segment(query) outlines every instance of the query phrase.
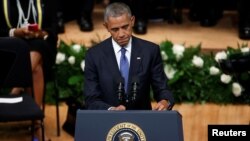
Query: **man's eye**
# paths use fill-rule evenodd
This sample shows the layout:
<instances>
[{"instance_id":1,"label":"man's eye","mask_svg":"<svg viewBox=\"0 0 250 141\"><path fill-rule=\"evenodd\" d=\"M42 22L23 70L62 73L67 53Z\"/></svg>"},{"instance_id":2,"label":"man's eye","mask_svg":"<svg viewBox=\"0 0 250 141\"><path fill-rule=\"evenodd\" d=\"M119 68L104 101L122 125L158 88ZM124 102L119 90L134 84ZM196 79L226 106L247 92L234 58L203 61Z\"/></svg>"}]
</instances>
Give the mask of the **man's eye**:
<instances>
[{"instance_id":1,"label":"man's eye","mask_svg":"<svg viewBox=\"0 0 250 141\"><path fill-rule=\"evenodd\" d=\"M124 26L122 28L126 30L127 28L128 30L129 25Z\"/></svg>"},{"instance_id":2,"label":"man's eye","mask_svg":"<svg viewBox=\"0 0 250 141\"><path fill-rule=\"evenodd\" d=\"M118 30L118 28L113 28L115 29L111 29L113 33L114 32L117 32Z\"/></svg>"}]
</instances>

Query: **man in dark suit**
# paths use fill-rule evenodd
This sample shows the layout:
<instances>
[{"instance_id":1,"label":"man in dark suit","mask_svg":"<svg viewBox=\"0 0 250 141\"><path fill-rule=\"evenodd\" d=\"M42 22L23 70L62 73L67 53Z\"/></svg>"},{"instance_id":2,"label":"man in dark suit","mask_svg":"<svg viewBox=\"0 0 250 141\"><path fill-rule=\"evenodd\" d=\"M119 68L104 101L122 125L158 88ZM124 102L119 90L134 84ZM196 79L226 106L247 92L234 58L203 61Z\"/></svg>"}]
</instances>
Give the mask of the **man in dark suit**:
<instances>
[{"instance_id":1,"label":"man in dark suit","mask_svg":"<svg viewBox=\"0 0 250 141\"><path fill-rule=\"evenodd\" d=\"M85 102L87 109L118 110L148 110L152 109L151 104L150 87L151 85L154 93L154 99L158 102L153 110L171 110L174 104L174 99L167 86L167 78L163 69L163 63L160 52L159 46L151 42L140 39L132 35L135 18L132 14L128 6L123 3L113 3L106 7L104 14L104 25L111 36L111 37L91 48L87 51L85 60L84 81L84 90ZM123 73L124 64L125 64L129 64L128 79ZM120 84L124 84L124 94L122 88ZM120 58L125 57L125 63ZM125 56L122 53L122 50L125 50Z\"/></svg>"},{"instance_id":2,"label":"man in dark suit","mask_svg":"<svg viewBox=\"0 0 250 141\"><path fill-rule=\"evenodd\" d=\"M64 28L65 22L71 21L76 19L77 23L79 26L81 31L86 32L94 31L93 30L94 28L92 19L93 9L94 11L95 0L82 0L76 1L60 0L56 0L54 4L56 4L54 6L56 10L57 29L57 33L64 33L65 29ZM75 10L68 10L70 9L74 8L73 9Z\"/></svg>"}]
</instances>

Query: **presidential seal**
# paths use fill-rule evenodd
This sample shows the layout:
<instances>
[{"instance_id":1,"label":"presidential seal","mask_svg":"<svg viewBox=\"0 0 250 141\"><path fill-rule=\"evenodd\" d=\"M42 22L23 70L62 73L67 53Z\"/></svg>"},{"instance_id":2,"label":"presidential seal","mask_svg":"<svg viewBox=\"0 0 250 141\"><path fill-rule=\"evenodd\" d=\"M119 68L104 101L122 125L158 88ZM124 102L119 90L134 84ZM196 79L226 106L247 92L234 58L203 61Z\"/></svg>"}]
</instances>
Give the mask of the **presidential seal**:
<instances>
[{"instance_id":1,"label":"presidential seal","mask_svg":"<svg viewBox=\"0 0 250 141\"><path fill-rule=\"evenodd\" d=\"M144 133L140 127L135 124L126 122L121 123L117 124L111 128L107 135L106 140L107 141L146 141L146 138Z\"/></svg>"}]
</instances>

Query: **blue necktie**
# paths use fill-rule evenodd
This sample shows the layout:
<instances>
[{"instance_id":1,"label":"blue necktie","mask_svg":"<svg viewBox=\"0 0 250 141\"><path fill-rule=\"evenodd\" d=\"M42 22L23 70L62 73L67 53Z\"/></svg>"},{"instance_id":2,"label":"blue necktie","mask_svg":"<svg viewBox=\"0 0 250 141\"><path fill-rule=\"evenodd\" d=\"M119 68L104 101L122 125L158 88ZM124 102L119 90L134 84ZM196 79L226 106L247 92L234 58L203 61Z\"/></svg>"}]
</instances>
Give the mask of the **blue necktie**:
<instances>
[{"instance_id":1,"label":"blue necktie","mask_svg":"<svg viewBox=\"0 0 250 141\"><path fill-rule=\"evenodd\" d=\"M124 84L125 94L127 91L128 76L129 72L129 65L128 60L125 54L126 52L126 50L123 46L121 49L120 67L120 70L121 74L124 79Z\"/></svg>"}]
</instances>

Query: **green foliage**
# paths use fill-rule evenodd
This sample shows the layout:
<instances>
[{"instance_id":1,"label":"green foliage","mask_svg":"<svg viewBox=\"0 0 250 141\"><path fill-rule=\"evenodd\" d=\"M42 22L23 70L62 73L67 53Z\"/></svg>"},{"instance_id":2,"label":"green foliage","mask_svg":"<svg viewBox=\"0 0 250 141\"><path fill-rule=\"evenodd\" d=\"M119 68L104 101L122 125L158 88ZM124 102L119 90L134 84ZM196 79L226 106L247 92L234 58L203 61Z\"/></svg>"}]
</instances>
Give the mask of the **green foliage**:
<instances>
[{"instance_id":1,"label":"green foliage","mask_svg":"<svg viewBox=\"0 0 250 141\"><path fill-rule=\"evenodd\" d=\"M210 53L201 53L201 43L196 46L185 47L184 45L175 45L170 41L165 41L160 44L161 52L164 63L165 71L169 79L168 84L174 95L175 99L177 103L184 102L195 102L202 103L206 102L227 104L228 103L250 103L250 96L243 91L240 96L235 96L232 91L232 82L238 82L240 78L232 76L232 80L228 83L223 83L221 80L221 76L224 72L220 68L219 63L215 61L215 56L212 52ZM229 57L237 53L242 55L241 51L241 47L246 47L246 45L236 48L228 47L226 51L228 57ZM193 62L194 56L198 56L202 60L199 64L204 64L199 67L195 66ZM243 73L245 74L240 74L241 80L249 81L249 73ZM218 68L219 72L213 75L210 74L210 70L212 66ZM179 54L183 54L182 55L181 59L177 59L178 52L174 53L174 47L179 46Z\"/></svg>"},{"instance_id":2,"label":"green foliage","mask_svg":"<svg viewBox=\"0 0 250 141\"><path fill-rule=\"evenodd\" d=\"M84 65L84 61L86 49L84 46L73 43L69 45L64 42L60 42L60 44L58 48L58 52L56 60L56 64L54 69L55 71L55 76L57 85L59 92L59 98L62 99L68 100L69 99L75 99L80 102L82 103L83 101L83 92L84 72L83 73ZM49 82L47 86L47 100L45 101L54 102L52 101L54 100L49 98L53 98L55 87L53 86L55 86L53 82Z\"/></svg>"}]
</instances>

